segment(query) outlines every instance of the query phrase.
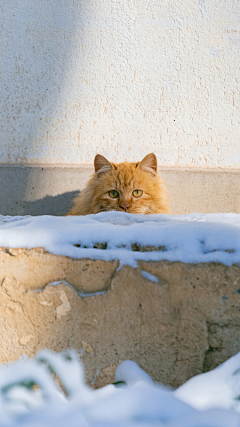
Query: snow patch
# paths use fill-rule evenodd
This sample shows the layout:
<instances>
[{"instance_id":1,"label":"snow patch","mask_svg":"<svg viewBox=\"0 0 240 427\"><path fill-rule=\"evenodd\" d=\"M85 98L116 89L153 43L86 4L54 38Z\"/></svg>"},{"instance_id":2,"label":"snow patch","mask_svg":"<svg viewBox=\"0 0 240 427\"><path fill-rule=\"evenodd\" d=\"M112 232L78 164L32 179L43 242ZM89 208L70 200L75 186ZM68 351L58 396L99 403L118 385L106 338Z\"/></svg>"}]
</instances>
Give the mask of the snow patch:
<instances>
[{"instance_id":1,"label":"snow patch","mask_svg":"<svg viewBox=\"0 0 240 427\"><path fill-rule=\"evenodd\" d=\"M150 281L157 283L159 283L159 281L158 277L154 275L143 270L141 270L141 272L142 276Z\"/></svg>"},{"instance_id":2,"label":"snow patch","mask_svg":"<svg viewBox=\"0 0 240 427\"><path fill-rule=\"evenodd\" d=\"M29 359L24 362L19 362L0 367L0 426L19 427L50 427L54 426L63 427L73 426L84 427L138 427L142 426L155 427L238 427L240 423L240 407L239 403L240 385L239 379L240 363L240 353L230 359L212 371L195 377L174 391L154 383L148 374L141 369L134 361L126 360L118 366L115 376L116 386L111 384L99 389L95 390L86 385L84 381L84 370L77 354L72 349L59 354L47 350L39 352L34 360ZM91 384L93 385L99 373L98 369ZM56 375L59 381L53 380Z\"/></svg>"},{"instance_id":3,"label":"snow patch","mask_svg":"<svg viewBox=\"0 0 240 427\"><path fill-rule=\"evenodd\" d=\"M108 212L95 215L59 217L48 216L30 217L8 217L0 216L0 247L9 248L30 248L43 247L47 251L56 255L62 255L80 259L84 258L120 261L120 267L125 264L136 268L139 260L150 261L166 260L171 262L178 261L186 263L215 262L230 265L240 262L240 214L194 214L175 216L159 214L146 216L129 214L122 212Z\"/></svg>"},{"instance_id":4,"label":"snow patch","mask_svg":"<svg viewBox=\"0 0 240 427\"><path fill-rule=\"evenodd\" d=\"M59 281L50 282L47 286L53 286L64 285L69 287L77 293L81 298L90 297L106 294L107 290L93 292L91 293L83 293L79 291L78 291L68 282L63 280L59 280ZM36 290L33 291L36 292ZM37 291L39 291L38 289Z\"/></svg>"},{"instance_id":5,"label":"snow patch","mask_svg":"<svg viewBox=\"0 0 240 427\"><path fill-rule=\"evenodd\" d=\"M175 391L175 396L199 410L204 410L212 408L222 408L227 409L236 408L240 413L240 352L210 372L204 373L192 378L189 380Z\"/></svg>"}]
</instances>

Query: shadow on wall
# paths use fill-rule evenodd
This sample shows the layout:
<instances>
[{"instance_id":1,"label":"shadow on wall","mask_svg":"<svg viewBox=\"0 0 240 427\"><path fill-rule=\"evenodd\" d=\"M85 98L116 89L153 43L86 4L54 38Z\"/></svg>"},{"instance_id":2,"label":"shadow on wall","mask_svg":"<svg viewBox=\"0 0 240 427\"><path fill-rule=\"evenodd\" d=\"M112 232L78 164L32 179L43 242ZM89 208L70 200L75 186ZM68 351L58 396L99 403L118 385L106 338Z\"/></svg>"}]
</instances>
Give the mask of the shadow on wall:
<instances>
[{"instance_id":1,"label":"shadow on wall","mask_svg":"<svg viewBox=\"0 0 240 427\"><path fill-rule=\"evenodd\" d=\"M90 173L85 173L83 178L76 168L70 176L65 175L69 171L64 168L57 168L57 172L54 168L49 167L47 168L26 166L4 165L0 167L0 181L2 184L0 187L0 215L31 215L35 216L40 215L54 215L59 216L66 215L73 205L73 199L79 194L79 190L82 190Z\"/></svg>"},{"instance_id":2,"label":"shadow on wall","mask_svg":"<svg viewBox=\"0 0 240 427\"><path fill-rule=\"evenodd\" d=\"M4 184L0 186L0 214L5 215L54 215L61 216L67 214L73 205L73 200L85 186L93 171L92 167L82 168L54 167L43 167L7 165L2 165L0 168L0 182Z\"/></svg>"},{"instance_id":3,"label":"shadow on wall","mask_svg":"<svg viewBox=\"0 0 240 427\"><path fill-rule=\"evenodd\" d=\"M79 193L79 191L72 191L68 192L54 196L47 195L41 199L36 200L32 201L16 200L16 198L8 197L8 203L2 204L0 211L0 215L9 215L13 216L18 215L30 215L34 216L43 215L48 215L63 216L67 214L73 205L73 200Z\"/></svg>"},{"instance_id":4,"label":"shadow on wall","mask_svg":"<svg viewBox=\"0 0 240 427\"><path fill-rule=\"evenodd\" d=\"M0 214L17 215L31 214L35 215L42 214L63 215L68 211L80 185L73 188L70 181L67 189L63 187L62 180L60 176L60 185L54 181L51 173L39 173L43 169L39 167L39 172L29 167L16 171L13 165L17 163L27 166L28 161L33 164L43 158L51 163L51 154L56 152L63 143L61 139L66 118L65 106L69 100L68 93L70 87L75 86L75 76L74 72L76 56L78 64L82 64L84 59L84 53L81 47L84 42L85 35L84 28L88 4L85 0L80 2L47 0L40 2L36 0L14 0L9 7L3 7L0 19L2 26L2 42L1 49L2 57L0 71L2 87L0 102L0 125L1 129L0 162L10 165L9 171L0 169L1 184L5 187L0 189ZM69 114L73 114L70 105L81 102L84 90L82 83L78 81L74 95L74 99L70 98ZM65 134L63 139L68 141L71 147L71 135ZM64 163L65 157L58 160Z\"/></svg>"},{"instance_id":5,"label":"shadow on wall","mask_svg":"<svg viewBox=\"0 0 240 427\"><path fill-rule=\"evenodd\" d=\"M82 47L85 38L84 25L86 25L86 10L88 2L84 0L80 2L68 1L44 0L40 2L36 0L13 0L10 6L2 7L0 21L2 33L1 42L1 65L0 69L1 81L0 115L1 132L0 161L4 163L34 163L39 161L53 163L51 158L68 138L71 146L71 136L63 132L67 105L82 102L84 87L79 80L74 93L74 99L69 98L69 87L75 87L75 82L76 55L78 65L83 64L84 54ZM66 154L62 154L58 161L64 163ZM71 105L69 105L69 115L73 114Z\"/></svg>"}]
</instances>

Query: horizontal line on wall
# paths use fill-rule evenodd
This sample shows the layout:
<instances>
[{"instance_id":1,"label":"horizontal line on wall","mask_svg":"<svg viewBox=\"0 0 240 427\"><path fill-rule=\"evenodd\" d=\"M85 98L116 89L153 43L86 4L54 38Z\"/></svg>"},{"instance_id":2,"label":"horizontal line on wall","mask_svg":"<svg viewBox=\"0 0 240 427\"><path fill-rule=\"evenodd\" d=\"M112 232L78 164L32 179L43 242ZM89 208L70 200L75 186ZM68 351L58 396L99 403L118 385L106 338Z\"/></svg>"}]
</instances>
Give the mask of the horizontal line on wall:
<instances>
[{"instance_id":1,"label":"horizontal line on wall","mask_svg":"<svg viewBox=\"0 0 240 427\"><path fill-rule=\"evenodd\" d=\"M93 164L66 164L54 163L56 164L48 163L41 164L35 163L0 163L0 168L10 168L14 167L19 168L60 168L69 169L74 168L93 169ZM185 167L173 166L163 166L159 165L159 169L162 171L179 171L184 172L182 171L203 172L209 172L240 173L240 168L223 168L219 167L217 168L189 167L183 166Z\"/></svg>"}]
</instances>

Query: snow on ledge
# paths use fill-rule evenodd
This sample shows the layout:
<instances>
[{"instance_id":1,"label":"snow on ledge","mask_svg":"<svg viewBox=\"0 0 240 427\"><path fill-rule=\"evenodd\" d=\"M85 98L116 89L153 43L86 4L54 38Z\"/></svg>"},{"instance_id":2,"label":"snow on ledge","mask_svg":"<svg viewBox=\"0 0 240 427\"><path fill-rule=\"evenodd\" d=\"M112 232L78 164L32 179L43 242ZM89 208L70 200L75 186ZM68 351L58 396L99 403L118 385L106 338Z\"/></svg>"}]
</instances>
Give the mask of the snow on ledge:
<instances>
[{"instance_id":1,"label":"snow on ledge","mask_svg":"<svg viewBox=\"0 0 240 427\"><path fill-rule=\"evenodd\" d=\"M43 247L47 251L56 255L62 255L80 259L84 258L108 260L119 260L121 265L126 264L136 268L138 260L153 261L165 260L170 261L178 261L186 263L215 262L230 265L240 262L240 214L227 213L223 214L192 214L177 216L159 214L146 216L129 214L122 212L108 212L95 215L58 217L50 216L17 216L13 217L0 215L0 247L15 248L28 248Z\"/></svg>"}]
</instances>

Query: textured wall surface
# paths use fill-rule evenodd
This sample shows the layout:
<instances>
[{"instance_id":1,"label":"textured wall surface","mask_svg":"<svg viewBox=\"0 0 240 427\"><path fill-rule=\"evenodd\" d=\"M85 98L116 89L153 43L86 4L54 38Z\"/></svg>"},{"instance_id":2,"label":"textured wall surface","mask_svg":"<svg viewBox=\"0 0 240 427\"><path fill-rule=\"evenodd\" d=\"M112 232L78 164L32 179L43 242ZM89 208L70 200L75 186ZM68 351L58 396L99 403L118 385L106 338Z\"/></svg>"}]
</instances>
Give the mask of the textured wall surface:
<instances>
[{"instance_id":1,"label":"textured wall surface","mask_svg":"<svg viewBox=\"0 0 240 427\"><path fill-rule=\"evenodd\" d=\"M219 264L194 264L171 263L165 261L155 262L139 262L139 267L135 269L126 265L118 272L118 263L87 259L77 260L50 254L39 248L30 250L0 248L0 320L0 363L17 359L24 354L32 357L39 349L47 348L59 351L70 347L76 349L83 360L88 382L100 386L112 381L115 368L123 360L130 359L135 361L157 381L174 386L181 384L192 376L215 367L240 350L240 326L239 322L240 290L240 267L236 265L229 267ZM143 277L141 270L154 275L158 283ZM105 293L92 296L88 293L105 290ZM55 287L48 283L56 280ZM63 280L67 280L72 286L68 286Z\"/></svg>"},{"instance_id":2,"label":"textured wall surface","mask_svg":"<svg viewBox=\"0 0 240 427\"><path fill-rule=\"evenodd\" d=\"M0 7L1 94L0 99L0 163L92 163L94 155L99 152L116 161L137 160L153 150L163 166L206 167L240 167L239 140L240 119L239 106L240 95L239 90L240 73L239 62L240 38L240 0L130 0L109 0L105 1L89 0L2 0Z\"/></svg>"}]
</instances>

